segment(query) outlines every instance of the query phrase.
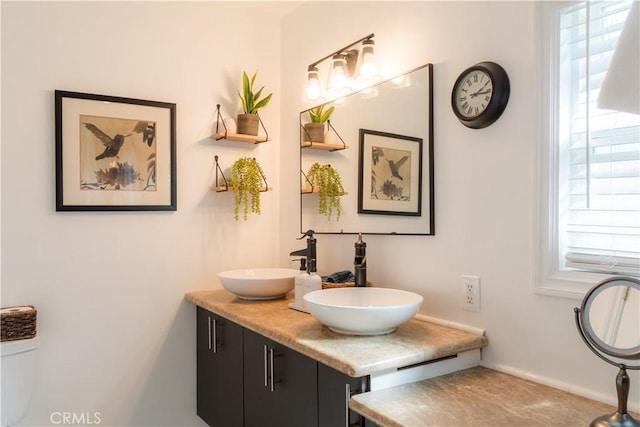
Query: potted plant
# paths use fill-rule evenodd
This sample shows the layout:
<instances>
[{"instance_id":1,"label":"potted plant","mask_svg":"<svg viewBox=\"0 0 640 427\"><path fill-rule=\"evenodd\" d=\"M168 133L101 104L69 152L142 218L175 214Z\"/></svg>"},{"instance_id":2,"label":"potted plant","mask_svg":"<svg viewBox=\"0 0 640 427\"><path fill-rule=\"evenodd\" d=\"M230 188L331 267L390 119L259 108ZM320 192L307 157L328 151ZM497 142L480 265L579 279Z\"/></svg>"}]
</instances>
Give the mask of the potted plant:
<instances>
[{"instance_id":1,"label":"potted plant","mask_svg":"<svg viewBox=\"0 0 640 427\"><path fill-rule=\"evenodd\" d=\"M237 116L237 132L241 134L254 135L258 135L259 118L256 111L264 107L271 101L272 93L260 99L264 86L254 92L254 85L257 74L257 70L249 80L247 73L243 71L242 82L242 94L239 90L237 95L241 98L244 113Z\"/></svg>"},{"instance_id":2,"label":"potted plant","mask_svg":"<svg viewBox=\"0 0 640 427\"><path fill-rule=\"evenodd\" d=\"M336 107L332 106L326 110L324 109L326 105L321 105L308 111L311 122L304 125L305 131L311 142L324 142L325 123L328 121L335 108Z\"/></svg>"},{"instance_id":3,"label":"potted plant","mask_svg":"<svg viewBox=\"0 0 640 427\"><path fill-rule=\"evenodd\" d=\"M259 164L255 158L244 157L237 160L233 163L231 170L231 184L233 187L235 203L234 212L234 219L239 220L240 207L242 206L243 218L245 221L248 219L249 209L256 214L261 214L260 203L260 193L262 188L266 181L265 176Z\"/></svg>"},{"instance_id":4,"label":"potted plant","mask_svg":"<svg viewBox=\"0 0 640 427\"><path fill-rule=\"evenodd\" d=\"M312 187L312 193L319 193L319 207L318 212L326 216L330 221L335 208L336 220L339 220L341 211L340 208L340 197L344 194L344 190L339 172L329 164L323 165L315 162L310 168L307 174L307 178Z\"/></svg>"}]
</instances>

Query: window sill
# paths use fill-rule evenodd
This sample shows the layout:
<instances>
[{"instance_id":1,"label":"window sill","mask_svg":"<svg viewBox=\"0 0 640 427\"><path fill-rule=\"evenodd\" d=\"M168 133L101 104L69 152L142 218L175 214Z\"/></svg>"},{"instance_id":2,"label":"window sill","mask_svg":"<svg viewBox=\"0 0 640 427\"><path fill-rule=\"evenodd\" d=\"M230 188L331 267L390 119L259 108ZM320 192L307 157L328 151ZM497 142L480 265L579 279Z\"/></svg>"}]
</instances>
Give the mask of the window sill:
<instances>
[{"instance_id":1,"label":"window sill","mask_svg":"<svg viewBox=\"0 0 640 427\"><path fill-rule=\"evenodd\" d=\"M616 275L614 274L605 274L567 270L563 270L547 274L540 274L535 283L535 292L539 294L555 296L581 300L588 291L597 283L604 279Z\"/></svg>"}]
</instances>

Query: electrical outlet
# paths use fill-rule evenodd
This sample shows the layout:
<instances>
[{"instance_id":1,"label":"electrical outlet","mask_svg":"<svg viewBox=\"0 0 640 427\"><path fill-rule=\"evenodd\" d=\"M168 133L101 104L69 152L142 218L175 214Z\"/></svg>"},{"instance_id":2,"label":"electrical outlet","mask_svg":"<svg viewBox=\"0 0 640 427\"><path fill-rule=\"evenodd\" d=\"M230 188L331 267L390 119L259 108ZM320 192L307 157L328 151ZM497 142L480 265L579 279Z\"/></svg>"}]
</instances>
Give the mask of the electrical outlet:
<instances>
[{"instance_id":1,"label":"electrical outlet","mask_svg":"<svg viewBox=\"0 0 640 427\"><path fill-rule=\"evenodd\" d=\"M463 303L463 309L469 311L480 312L480 277L476 276L462 275L463 289L463 294L464 298Z\"/></svg>"}]
</instances>

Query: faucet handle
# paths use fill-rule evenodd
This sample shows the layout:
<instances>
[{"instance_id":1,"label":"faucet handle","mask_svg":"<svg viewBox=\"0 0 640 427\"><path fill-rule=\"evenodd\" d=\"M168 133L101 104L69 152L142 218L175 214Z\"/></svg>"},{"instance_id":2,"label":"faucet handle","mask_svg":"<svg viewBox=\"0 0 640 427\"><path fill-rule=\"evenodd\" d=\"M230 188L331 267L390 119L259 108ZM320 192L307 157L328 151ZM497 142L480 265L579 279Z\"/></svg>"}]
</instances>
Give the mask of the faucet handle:
<instances>
[{"instance_id":1,"label":"faucet handle","mask_svg":"<svg viewBox=\"0 0 640 427\"><path fill-rule=\"evenodd\" d=\"M307 257L308 255L307 247L299 250L291 252L290 255L291 256L300 256Z\"/></svg>"}]
</instances>

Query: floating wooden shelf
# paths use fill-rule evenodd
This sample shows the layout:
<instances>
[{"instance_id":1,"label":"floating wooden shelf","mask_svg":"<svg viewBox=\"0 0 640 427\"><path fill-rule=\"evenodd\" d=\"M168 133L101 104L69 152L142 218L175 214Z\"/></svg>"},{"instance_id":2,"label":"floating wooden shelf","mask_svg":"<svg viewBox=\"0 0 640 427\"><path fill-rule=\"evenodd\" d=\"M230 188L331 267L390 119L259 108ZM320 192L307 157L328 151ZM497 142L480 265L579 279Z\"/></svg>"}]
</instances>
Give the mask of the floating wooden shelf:
<instances>
[{"instance_id":1,"label":"floating wooden shelf","mask_svg":"<svg viewBox=\"0 0 640 427\"><path fill-rule=\"evenodd\" d=\"M349 146L341 144L329 143L309 141L303 141L301 144L301 148L306 148L322 150L330 151L334 151L341 150L349 148Z\"/></svg>"},{"instance_id":2,"label":"floating wooden shelf","mask_svg":"<svg viewBox=\"0 0 640 427\"><path fill-rule=\"evenodd\" d=\"M270 138L268 137L250 135L242 134L228 133L222 132L218 132L212 135L211 134L211 139L219 140L224 139L232 141L242 142L249 143L257 144L258 143L262 143L270 140Z\"/></svg>"},{"instance_id":3,"label":"floating wooden shelf","mask_svg":"<svg viewBox=\"0 0 640 427\"><path fill-rule=\"evenodd\" d=\"M229 191L233 191L233 187L232 186L226 187L228 186L212 186L210 191L222 192ZM262 187L258 190L261 192L271 191L274 189L271 187Z\"/></svg>"}]
</instances>

